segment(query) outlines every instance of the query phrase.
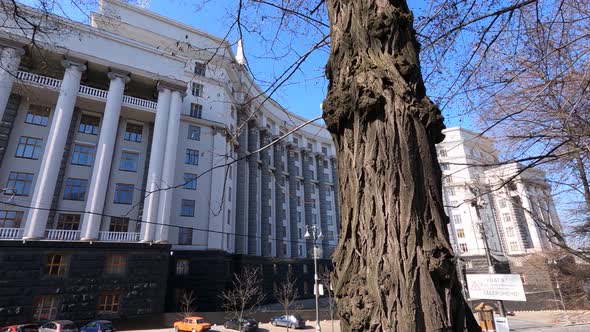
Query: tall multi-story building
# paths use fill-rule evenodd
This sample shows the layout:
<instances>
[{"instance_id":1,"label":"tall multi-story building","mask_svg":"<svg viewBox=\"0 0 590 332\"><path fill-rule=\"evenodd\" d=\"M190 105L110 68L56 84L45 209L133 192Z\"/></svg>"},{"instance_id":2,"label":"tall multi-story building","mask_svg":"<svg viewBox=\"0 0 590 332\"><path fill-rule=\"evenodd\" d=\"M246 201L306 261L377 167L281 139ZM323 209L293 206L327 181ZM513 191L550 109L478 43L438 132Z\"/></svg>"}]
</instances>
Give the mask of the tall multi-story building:
<instances>
[{"instance_id":1,"label":"tall multi-story building","mask_svg":"<svg viewBox=\"0 0 590 332\"><path fill-rule=\"evenodd\" d=\"M0 268L0 322L34 319L86 319L94 317L122 317L157 312L177 306L177 297L188 289L195 289L202 309L219 306L220 293L241 265L260 265L269 294L280 276L290 272L297 275L303 295L312 295L312 243L304 239L307 225L320 227L325 237L320 242L322 257L328 259L337 242L338 219L335 189L335 150L329 133L314 122L294 130L307 121L267 97L246 72L240 49L235 56L227 41L137 7L116 0L103 0L88 25L45 14L22 5L19 18L2 12L0 84ZM43 34L22 27L28 23L24 18L43 18Z\"/></svg>"},{"instance_id":2,"label":"tall multi-story building","mask_svg":"<svg viewBox=\"0 0 590 332\"><path fill-rule=\"evenodd\" d=\"M491 255L498 272L521 273L524 283L527 284L527 273L522 269L528 255L545 252L554 249L544 228L548 225L557 230L561 229L560 223L551 194L551 189L547 182L543 171L525 166L518 163L506 163L498 161L498 153L491 139L460 127L444 129L445 140L437 145L437 152L443 174L443 197L446 210L450 219L449 230L452 245L461 258L467 273L488 273L483 231L485 232ZM525 289L536 288L528 294L531 298L526 305L530 308L535 308L535 301L540 306L547 301L545 297L535 298L540 293L546 292L552 297L551 281L543 280L544 288L541 292L533 285L525 285ZM545 279L551 278L548 274Z\"/></svg>"}]
</instances>

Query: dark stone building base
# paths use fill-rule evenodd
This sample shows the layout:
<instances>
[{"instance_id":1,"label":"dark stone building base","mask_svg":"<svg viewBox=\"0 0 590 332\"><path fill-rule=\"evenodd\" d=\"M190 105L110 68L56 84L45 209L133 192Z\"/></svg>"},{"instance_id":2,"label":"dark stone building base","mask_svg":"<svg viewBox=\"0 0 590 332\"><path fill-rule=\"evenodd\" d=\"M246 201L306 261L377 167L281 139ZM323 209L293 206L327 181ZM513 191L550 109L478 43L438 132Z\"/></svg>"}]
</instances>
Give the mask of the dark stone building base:
<instances>
[{"instance_id":1,"label":"dark stone building base","mask_svg":"<svg viewBox=\"0 0 590 332\"><path fill-rule=\"evenodd\" d=\"M34 321L35 307L41 297L50 296L57 298L57 312L55 318L77 321L83 321L99 318L121 318L151 313L163 312L167 272L170 249L170 245L154 245L134 243L68 242L46 241L29 241L25 243L18 241L0 241L0 326ZM97 314L100 295L106 293L119 295L119 308L116 314ZM59 276L48 275L47 270L48 256L53 254L64 255L66 263L63 273ZM125 261L123 272L118 274L110 274L105 271L108 257L114 254L123 256Z\"/></svg>"},{"instance_id":2,"label":"dark stone building base","mask_svg":"<svg viewBox=\"0 0 590 332\"><path fill-rule=\"evenodd\" d=\"M300 299L313 297L314 271L313 259L293 259L239 255L229 254L223 251L208 250L210 251L174 251L170 261L169 275L166 300L166 311L171 312L180 311L180 298L184 292L192 291L195 299L194 310L201 311L215 311L222 310L222 294L224 290L230 289L235 276L246 266L258 267L261 273L264 291L267 302L274 302L274 290L289 274L295 279ZM328 259L319 259L318 264L318 273L320 277L327 268L331 270L332 262ZM187 260L189 264L189 272L182 276L177 269L178 261Z\"/></svg>"}]
</instances>

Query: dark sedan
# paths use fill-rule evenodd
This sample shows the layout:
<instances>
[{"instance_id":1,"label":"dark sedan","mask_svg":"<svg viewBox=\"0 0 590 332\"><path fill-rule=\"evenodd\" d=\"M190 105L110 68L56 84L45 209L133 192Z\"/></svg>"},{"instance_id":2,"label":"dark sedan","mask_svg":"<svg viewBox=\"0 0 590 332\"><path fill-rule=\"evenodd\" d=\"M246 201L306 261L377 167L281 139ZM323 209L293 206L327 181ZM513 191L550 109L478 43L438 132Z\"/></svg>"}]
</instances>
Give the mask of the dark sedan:
<instances>
[{"instance_id":1,"label":"dark sedan","mask_svg":"<svg viewBox=\"0 0 590 332\"><path fill-rule=\"evenodd\" d=\"M111 321L105 320L98 320L89 323L80 328L80 332L115 332Z\"/></svg>"},{"instance_id":2,"label":"dark sedan","mask_svg":"<svg viewBox=\"0 0 590 332\"><path fill-rule=\"evenodd\" d=\"M283 315L285 316L275 317L271 319L271 324L274 326L282 326L296 329L297 328L301 328L305 327L305 321L301 316L297 315Z\"/></svg>"},{"instance_id":3,"label":"dark sedan","mask_svg":"<svg viewBox=\"0 0 590 332\"><path fill-rule=\"evenodd\" d=\"M251 318L245 318L241 319L233 319L229 320L224 323L224 327L227 329L231 329L236 330L243 332L251 332L258 331L258 323L255 319Z\"/></svg>"}]
</instances>

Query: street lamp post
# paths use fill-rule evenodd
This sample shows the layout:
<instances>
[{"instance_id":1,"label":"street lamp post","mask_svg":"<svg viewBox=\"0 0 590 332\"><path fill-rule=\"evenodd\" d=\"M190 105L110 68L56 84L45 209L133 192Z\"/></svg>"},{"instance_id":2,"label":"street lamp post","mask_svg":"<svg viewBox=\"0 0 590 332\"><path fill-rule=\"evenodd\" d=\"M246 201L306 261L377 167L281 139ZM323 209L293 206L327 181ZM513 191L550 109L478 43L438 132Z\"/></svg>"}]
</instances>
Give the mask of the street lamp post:
<instances>
[{"instance_id":1,"label":"street lamp post","mask_svg":"<svg viewBox=\"0 0 590 332\"><path fill-rule=\"evenodd\" d=\"M319 301L318 272L317 268L318 250L317 242L323 239L323 235L320 227L313 225L312 226L306 225L305 239L314 241L313 242L314 275L314 288L315 298L316 320L316 331L319 332L321 331L319 316Z\"/></svg>"},{"instance_id":2,"label":"street lamp post","mask_svg":"<svg viewBox=\"0 0 590 332\"><path fill-rule=\"evenodd\" d=\"M479 230L481 234L488 266L488 273L492 274L496 273L495 267L493 263L484 224L481 215L481 210L485 208L486 203L481 196L478 188L467 186L468 190L471 192L474 197L470 200L471 206L475 209L478 220L476 226ZM499 300L497 301L500 317L506 317L503 301Z\"/></svg>"}]
</instances>

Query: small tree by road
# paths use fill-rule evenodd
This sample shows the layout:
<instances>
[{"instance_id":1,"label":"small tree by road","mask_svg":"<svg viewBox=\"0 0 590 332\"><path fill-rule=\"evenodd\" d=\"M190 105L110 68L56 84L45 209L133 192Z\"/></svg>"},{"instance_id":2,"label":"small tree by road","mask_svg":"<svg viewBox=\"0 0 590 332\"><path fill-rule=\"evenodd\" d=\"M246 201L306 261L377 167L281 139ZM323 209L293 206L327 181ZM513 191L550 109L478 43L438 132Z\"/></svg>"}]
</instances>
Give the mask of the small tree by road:
<instances>
[{"instance_id":1,"label":"small tree by road","mask_svg":"<svg viewBox=\"0 0 590 332\"><path fill-rule=\"evenodd\" d=\"M226 312L231 318L236 319L240 322L254 311L256 307L263 303L265 299L260 268L256 267L245 267L241 273L234 274L234 279L232 283L232 287L228 290L224 291L221 296L223 301L223 307Z\"/></svg>"},{"instance_id":2,"label":"small tree by road","mask_svg":"<svg viewBox=\"0 0 590 332\"><path fill-rule=\"evenodd\" d=\"M180 313L180 315L183 319L193 315L194 313L193 309L194 309L193 305L196 300L196 298L193 290L184 290L182 294L179 299Z\"/></svg>"},{"instance_id":3,"label":"small tree by road","mask_svg":"<svg viewBox=\"0 0 590 332\"><path fill-rule=\"evenodd\" d=\"M285 315L289 315L289 312L295 302L299 297L298 293L298 289L296 285L296 279L290 273L278 286L275 291L275 297L277 300L283 307Z\"/></svg>"}]
</instances>

